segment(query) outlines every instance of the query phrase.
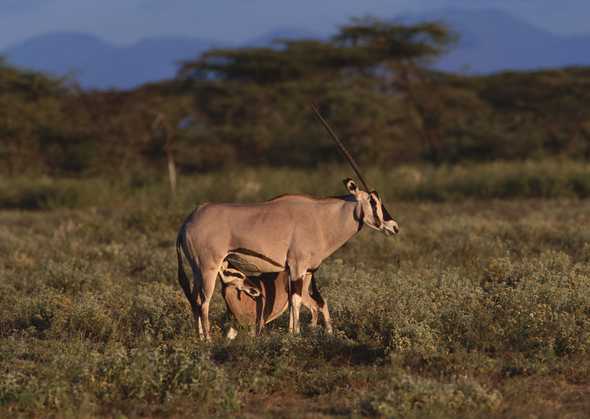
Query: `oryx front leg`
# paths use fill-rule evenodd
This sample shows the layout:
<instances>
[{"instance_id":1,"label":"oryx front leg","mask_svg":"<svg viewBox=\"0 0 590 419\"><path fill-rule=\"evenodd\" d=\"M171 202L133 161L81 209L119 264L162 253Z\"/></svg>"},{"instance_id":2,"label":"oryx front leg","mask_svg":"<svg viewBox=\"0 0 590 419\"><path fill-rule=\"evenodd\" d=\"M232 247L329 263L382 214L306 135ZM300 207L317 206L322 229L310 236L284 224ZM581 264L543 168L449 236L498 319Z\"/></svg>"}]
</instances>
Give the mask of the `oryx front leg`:
<instances>
[{"instance_id":1,"label":"oryx front leg","mask_svg":"<svg viewBox=\"0 0 590 419\"><path fill-rule=\"evenodd\" d=\"M291 313L289 327L290 325L289 331L293 334L300 334L300 311L302 300L301 294L302 284L302 279L298 279L292 284L291 307Z\"/></svg>"},{"instance_id":2,"label":"oryx front leg","mask_svg":"<svg viewBox=\"0 0 590 419\"><path fill-rule=\"evenodd\" d=\"M300 310L302 302L302 297L305 291L306 292L309 285L309 281L306 281L306 277L307 269L299 270L290 268L289 291L289 331L293 334L300 334Z\"/></svg>"}]
</instances>

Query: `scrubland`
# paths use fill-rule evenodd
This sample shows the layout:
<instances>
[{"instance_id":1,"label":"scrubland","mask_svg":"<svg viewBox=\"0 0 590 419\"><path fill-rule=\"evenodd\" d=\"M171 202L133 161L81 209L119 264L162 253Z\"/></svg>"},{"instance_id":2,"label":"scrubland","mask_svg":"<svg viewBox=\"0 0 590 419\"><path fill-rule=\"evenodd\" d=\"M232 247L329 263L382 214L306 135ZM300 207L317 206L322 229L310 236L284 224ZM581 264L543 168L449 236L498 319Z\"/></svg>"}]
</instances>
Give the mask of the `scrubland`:
<instances>
[{"instance_id":1,"label":"scrubland","mask_svg":"<svg viewBox=\"0 0 590 419\"><path fill-rule=\"evenodd\" d=\"M367 172L402 228L400 235L391 239L366 229L325 262L318 274L319 287L329 302L336 332L332 337L305 327L302 336L288 336L285 315L265 330L263 337L253 338L244 330L233 343L222 338L225 307L218 291L212 307L215 340L211 343L200 342L195 335L190 310L176 281L175 231L192 208L202 201L254 201L288 191L332 195L345 191L339 181L348 173L344 168L327 166L315 171L267 169L239 171L180 178L178 196L172 200L163 180L133 178L117 180L0 179L0 301L0 417L234 417L313 417L358 416L458 418L589 417L590 409L590 202L582 199L590 195L589 166L580 163L546 162L532 164L503 163L447 168L409 167Z\"/></svg>"}]
</instances>

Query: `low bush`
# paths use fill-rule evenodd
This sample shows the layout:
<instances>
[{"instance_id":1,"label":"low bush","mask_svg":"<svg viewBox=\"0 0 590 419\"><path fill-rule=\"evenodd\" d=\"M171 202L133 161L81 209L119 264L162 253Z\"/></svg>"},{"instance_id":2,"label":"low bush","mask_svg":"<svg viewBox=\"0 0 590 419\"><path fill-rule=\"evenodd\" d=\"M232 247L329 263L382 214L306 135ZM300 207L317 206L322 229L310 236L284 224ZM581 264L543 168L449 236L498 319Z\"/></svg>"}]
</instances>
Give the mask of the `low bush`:
<instances>
[{"instance_id":1,"label":"low bush","mask_svg":"<svg viewBox=\"0 0 590 419\"><path fill-rule=\"evenodd\" d=\"M590 233L584 228L590 209L585 200L473 200L437 203L399 201L389 209L403 227L400 235L390 239L366 229L324 263L317 273L319 288L329 304L336 332L333 336L305 327L310 315L304 315L303 337L288 336L286 315L269 325L258 339L241 330L235 342L222 339L225 305L216 291L211 308L214 342L199 342L189 306L177 283L174 242L177 228L191 208L181 199L172 205L155 203L151 212L139 198L137 207L0 213L0 416L190 416L371 415L395 417L505 417L515 410L521 416L539 413L542 404L550 415L578 414L589 407L585 400L575 404L588 384L590 341Z\"/></svg>"}]
</instances>

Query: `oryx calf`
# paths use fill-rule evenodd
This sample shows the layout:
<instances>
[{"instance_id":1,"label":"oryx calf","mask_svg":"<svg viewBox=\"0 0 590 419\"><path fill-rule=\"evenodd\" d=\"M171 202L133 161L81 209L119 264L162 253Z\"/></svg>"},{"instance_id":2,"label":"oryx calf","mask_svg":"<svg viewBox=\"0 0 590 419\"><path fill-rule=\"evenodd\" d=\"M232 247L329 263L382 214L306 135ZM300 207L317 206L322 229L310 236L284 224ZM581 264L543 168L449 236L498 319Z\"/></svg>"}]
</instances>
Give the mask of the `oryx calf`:
<instances>
[{"instance_id":1,"label":"oryx calf","mask_svg":"<svg viewBox=\"0 0 590 419\"><path fill-rule=\"evenodd\" d=\"M226 281L222 275L222 294L229 312L234 319L241 325L260 327L273 321L286 311L288 307L288 286L289 276L288 272L262 274L256 277L249 277L234 269L228 268L224 271L224 275L231 274L233 279ZM311 292L302 292L302 304L311 311L311 327L317 327L318 313L321 313L323 322L327 333L332 334L332 327L327 302L320 294L313 274L309 273L311 277ZM226 337L232 339L237 335L237 331L231 326ZM252 292L253 288L257 292Z\"/></svg>"}]
</instances>

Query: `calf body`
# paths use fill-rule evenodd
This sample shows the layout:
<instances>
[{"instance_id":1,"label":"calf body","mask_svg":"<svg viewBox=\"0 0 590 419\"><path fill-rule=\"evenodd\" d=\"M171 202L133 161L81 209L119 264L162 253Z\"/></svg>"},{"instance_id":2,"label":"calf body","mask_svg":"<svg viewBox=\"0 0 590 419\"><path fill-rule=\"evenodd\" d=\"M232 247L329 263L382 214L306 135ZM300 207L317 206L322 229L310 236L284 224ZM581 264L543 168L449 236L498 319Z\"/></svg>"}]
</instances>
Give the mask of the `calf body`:
<instances>
[{"instance_id":1,"label":"calf body","mask_svg":"<svg viewBox=\"0 0 590 419\"><path fill-rule=\"evenodd\" d=\"M253 326L265 325L276 319L288 309L288 295L289 277L288 272L284 271L279 273L268 273L255 277L243 277L244 284L222 281L222 294L228 310L237 322L242 325ZM327 333L332 333L332 327L327 302L319 293L313 274L308 273L311 284L311 290L302 290L302 304L311 311L311 326L316 327L319 313L321 313L324 325ZM237 334L233 328L228 331L228 337L232 338ZM248 290L255 289L260 293L256 295Z\"/></svg>"}]
</instances>

